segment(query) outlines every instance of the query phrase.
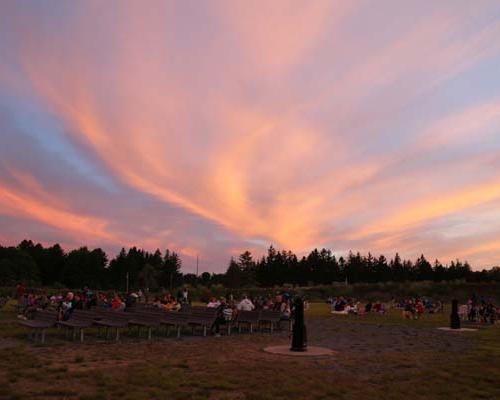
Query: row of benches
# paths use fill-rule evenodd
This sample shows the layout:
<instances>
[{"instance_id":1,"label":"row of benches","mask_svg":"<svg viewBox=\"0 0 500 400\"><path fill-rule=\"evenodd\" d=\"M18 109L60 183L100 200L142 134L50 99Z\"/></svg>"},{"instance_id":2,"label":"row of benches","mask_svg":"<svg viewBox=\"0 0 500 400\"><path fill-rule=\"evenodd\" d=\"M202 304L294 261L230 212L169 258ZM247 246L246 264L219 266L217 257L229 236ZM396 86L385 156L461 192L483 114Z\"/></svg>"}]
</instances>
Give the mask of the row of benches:
<instances>
[{"instance_id":1,"label":"row of benches","mask_svg":"<svg viewBox=\"0 0 500 400\"><path fill-rule=\"evenodd\" d=\"M29 336L36 340L40 336L40 342L44 343L47 329L57 326L65 329L66 337L72 334L73 340L78 336L82 343L84 339L84 330L91 327L97 327L99 337L103 329L107 340L110 332L115 331L115 340L119 341L121 329L126 328L130 329L137 328L139 337L143 328L147 329L147 338L151 341L153 329L159 331L163 327L167 336L172 328L176 330L177 338L181 336L182 328L191 328L193 335L196 328L201 328L204 337L217 320L217 310L213 308L199 307L192 307L188 309L176 312L170 312L147 308L137 308L126 311L116 311L107 309L75 310L67 321L58 321L56 311L37 311L33 320L18 321L23 326L30 329ZM236 317L232 320L220 325L220 328L225 329L229 336L233 328L237 328L240 333L243 327L247 329L252 333L255 327L262 329L268 326L271 332L280 325L280 313L276 311L266 311L239 311Z\"/></svg>"}]
</instances>

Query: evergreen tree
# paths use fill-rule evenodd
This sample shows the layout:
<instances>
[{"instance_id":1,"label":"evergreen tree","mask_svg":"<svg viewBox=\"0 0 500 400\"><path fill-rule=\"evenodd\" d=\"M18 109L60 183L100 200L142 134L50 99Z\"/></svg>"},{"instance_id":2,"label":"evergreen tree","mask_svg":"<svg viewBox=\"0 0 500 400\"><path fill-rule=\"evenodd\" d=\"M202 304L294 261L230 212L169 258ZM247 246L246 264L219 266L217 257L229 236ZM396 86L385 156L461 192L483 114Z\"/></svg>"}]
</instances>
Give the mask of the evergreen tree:
<instances>
[{"instance_id":1,"label":"evergreen tree","mask_svg":"<svg viewBox=\"0 0 500 400\"><path fill-rule=\"evenodd\" d=\"M226 287L233 288L240 288L242 285L243 272L239 264L232 258L231 259L229 265L226 272L225 277L224 284L225 282Z\"/></svg>"},{"instance_id":2,"label":"evergreen tree","mask_svg":"<svg viewBox=\"0 0 500 400\"><path fill-rule=\"evenodd\" d=\"M417 259L417 260L414 267L415 273L415 279L420 281L427 280L432 280L433 278L433 271L432 266L425 258L423 254Z\"/></svg>"},{"instance_id":3,"label":"evergreen tree","mask_svg":"<svg viewBox=\"0 0 500 400\"><path fill-rule=\"evenodd\" d=\"M163 259L163 264L159 278L160 285L171 290L181 285L182 281L181 266L181 261L177 253L171 251L167 249L165 252Z\"/></svg>"},{"instance_id":4,"label":"evergreen tree","mask_svg":"<svg viewBox=\"0 0 500 400\"><path fill-rule=\"evenodd\" d=\"M253 259L252 254L248 251L246 251L240 255L238 260L238 264L241 271L241 286L253 286L257 283L256 280L256 264Z\"/></svg>"}]
</instances>

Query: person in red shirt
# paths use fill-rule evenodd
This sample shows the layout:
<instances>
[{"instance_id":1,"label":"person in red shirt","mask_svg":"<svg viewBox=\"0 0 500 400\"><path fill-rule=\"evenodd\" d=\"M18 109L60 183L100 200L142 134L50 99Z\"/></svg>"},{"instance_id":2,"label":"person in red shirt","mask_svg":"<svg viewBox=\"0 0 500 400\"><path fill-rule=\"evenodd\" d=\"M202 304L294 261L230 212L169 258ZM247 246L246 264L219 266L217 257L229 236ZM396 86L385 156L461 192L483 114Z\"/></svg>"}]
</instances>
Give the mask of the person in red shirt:
<instances>
[{"instance_id":1,"label":"person in red shirt","mask_svg":"<svg viewBox=\"0 0 500 400\"><path fill-rule=\"evenodd\" d=\"M22 298L24 296L26 289L25 285L21 282L16 286L16 295L18 300Z\"/></svg>"},{"instance_id":2,"label":"person in red shirt","mask_svg":"<svg viewBox=\"0 0 500 400\"><path fill-rule=\"evenodd\" d=\"M421 317L425 310L425 308L422 302L422 301L418 300L416 304L416 308L417 318L419 318Z\"/></svg>"}]
</instances>

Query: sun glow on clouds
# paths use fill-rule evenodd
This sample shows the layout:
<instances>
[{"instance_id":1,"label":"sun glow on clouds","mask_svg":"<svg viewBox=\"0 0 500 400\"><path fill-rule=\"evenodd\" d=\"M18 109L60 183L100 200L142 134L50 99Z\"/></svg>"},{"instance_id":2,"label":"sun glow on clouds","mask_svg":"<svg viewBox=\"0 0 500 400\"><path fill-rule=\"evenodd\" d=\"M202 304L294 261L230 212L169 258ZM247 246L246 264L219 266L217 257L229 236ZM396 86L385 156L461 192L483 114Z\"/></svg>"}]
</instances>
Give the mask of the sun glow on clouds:
<instances>
[{"instance_id":1,"label":"sun glow on clouds","mask_svg":"<svg viewBox=\"0 0 500 400\"><path fill-rule=\"evenodd\" d=\"M95 218L82 215L77 215L65 210L65 207L56 198L51 205L38 196L40 192L34 197L14 191L6 187L0 187L0 204L2 208L2 214L7 215L16 216L20 218L30 218L40 222L63 230L69 235L81 235L85 237L96 237L108 242L117 240L114 236L106 231L106 222ZM48 194L42 193L44 199L51 198Z\"/></svg>"},{"instance_id":2,"label":"sun glow on clouds","mask_svg":"<svg viewBox=\"0 0 500 400\"><path fill-rule=\"evenodd\" d=\"M255 243L273 243L302 253L317 245L342 250L401 252L407 256L452 257L454 253L483 265L500 262L495 241L481 247L472 235L463 237L460 248L453 248L452 239L443 233L454 229L452 215L480 215L484 206L499 208L500 124L500 80L496 72L500 63L500 7L493 2L476 7L443 3L433 6L355 3L325 1L303 2L147 2L121 2L119 8L88 0L58 8L54 5L4 3L0 19L0 85L3 103L15 96L40 103L48 116L63 127L63 137L91 160L99 160L104 182L114 182L119 193L120 210L114 210L102 187L81 195L92 201L93 207L77 207L53 192L46 203L44 187L54 178L47 172L36 177L19 177L28 168L21 160L9 166L9 175L18 177L13 184L0 174L2 213L59 228L62 237L77 234L83 244L91 237L102 238L103 245L136 243L151 248L173 246L191 259L201 252L214 269L224 269L228 255L245 248L263 251L265 246ZM137 216L129 196L152 198L169 207L164 227L158 224L156 211L145 206ZM142 219L140 229L127 219ZM47 156L46 165L55 163Z\"/></svg>"}]
</instances>

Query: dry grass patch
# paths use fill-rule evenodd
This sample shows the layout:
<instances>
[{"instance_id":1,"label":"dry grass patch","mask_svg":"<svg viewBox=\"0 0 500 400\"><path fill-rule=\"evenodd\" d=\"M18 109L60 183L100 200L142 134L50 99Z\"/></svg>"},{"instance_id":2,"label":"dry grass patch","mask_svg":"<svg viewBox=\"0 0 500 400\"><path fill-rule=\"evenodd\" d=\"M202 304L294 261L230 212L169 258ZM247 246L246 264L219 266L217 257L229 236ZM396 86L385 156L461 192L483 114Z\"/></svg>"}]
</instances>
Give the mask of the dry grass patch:
<instances>
[{"instance_id":1,"label":"dry grass patch","mask_svg":"<svg viewBox=\"0 0 500 400\"><path fill-rule=\"evenodd\" d=\"M335 357L311 359L272 355L262 351L263 347L288 343L287 334L271 335L267 334L239 335L218 338L187 337L181 340L163 339L152 343L131 341L115 344L103 344L90 341L83 345L66 342L56 346L30 346L20 339L17 347L0 349L0 398L73 399L199 399L220 400L367 399L381 398L388 399L500 399L500 388L497 384L500 367L495 361L500 357L500 326L485 328L474 334L456 334L438 331L433 327L446 323L447 315L429 316L429 321L404 321L395 312L387 316L345 317L331 316L326 304L312 304L308 314L309 337L317 343L337 350Z\"/></svg>"}]
</instances>

